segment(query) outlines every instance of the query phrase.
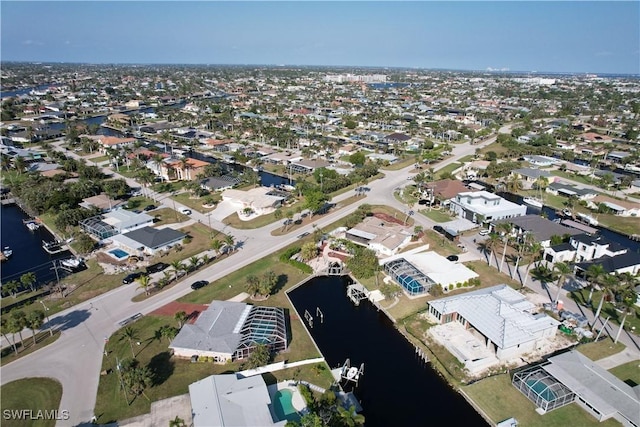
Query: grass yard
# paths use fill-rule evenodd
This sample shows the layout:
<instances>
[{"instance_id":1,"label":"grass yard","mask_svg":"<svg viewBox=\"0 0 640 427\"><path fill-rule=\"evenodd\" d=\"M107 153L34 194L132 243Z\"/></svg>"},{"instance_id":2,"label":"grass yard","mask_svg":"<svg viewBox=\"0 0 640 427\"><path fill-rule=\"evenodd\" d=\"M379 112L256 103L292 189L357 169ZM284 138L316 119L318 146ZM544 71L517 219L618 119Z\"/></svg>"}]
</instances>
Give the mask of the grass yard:
<instances>
[{"instance_id":1,"label":"grass yard","mask_svg":"<svg viewBox=\"0 0 640 427\"><path fill-rule=\"evenodd\" d=\"M0 390L2 397L0 405L3 415L8 410L32 410L34 415L40 410L58 410L62 395L62 387L59 382L50 378L28 378L11 382L2 386ZM56 424L56 420L36 420L26 419L18 420L3 416L2 421L2 427L52 427Z\"/></svg>"},{"instance_id":2,"label":"grass yard","mask_svg":"<svg viewBox=\"0 0 640 427\"><path fill-rule=\"evenodd\" d=\"M430 209L423 209L418 211L423 215L432 220L439 223L449 222L454 219L449 215L448 211Z\"/></svg>"},{"instance_id":3,"label":"grass yard","mask_svg":"<svg viewBox=\"0 0 640 427\"><path fill-rule=\"evenodd\" d=\"M387 166L383 166L379 169L386 170L399 170L412 165L416 163L416 161L415 156L411 155L413 156L408 156L404 159L400 159L400 160L394 163Z\"/></svg>"},{"instance_id":4,"label":"grass yard","mask_svg":"<svg viewBox=\"0 0 640 427\"><path fill-rule=\"evenodd\" d=\"M449 240L441 234L438 233L432 230L425 230L422 239L423 244L429 244L429 250L432 250L439 254L443 256L447 256L453 254L457 254L461 253L461 249L457 247L455 243Z\"/></svg>"},{"instance_id":5,"label":"grass yard","mask_svg":"<svg viewBox=\"0 0 640 427\"><path fill-rule=\"evenodd\" d=\"M610 339L605 339L597 342L592 342L584 344L579 345L577 348L578 351L590 359L596 361L601 359L615 354L620 352L626 347L620 342L614 345Z\"/></svg>"},{"instance_id":6,"label":"grass yard","mask_svg":"<svg viewBox=\"0 0 640 427\"><path fill-rule=\"evenodd\" d=\"M615 376L633 387L640 384L640 368L639 370L640 361L636 360L616 367L609 370Z\"/></svg>"},{"instance_id":7,"label":"grass yard","mask_svg":"<svg viewBox=\"0 0 640 427\"><path fill-rule=\"evenodd\" d=\"M597 290L593 292L592 301L592 307L590 308L586 307L586 303L588 300L590 291L588 287L571 293L571 298L573 299L579 304L584 306L586 310L591 310L594 315L602 297L602 292ZM615 306L609 302L605 302L602 307L600 317L603 319L610 318L609 320L610 324L616 324L615 333L617 333L620 324L624 316L622 312L616 310ZM627 330L634 327L636 331L640 331L640 307L635 305L631 307L633 314L626 315L624 328Z\"/></svg>"},{"instance_id":8,"label":"grass yard","mask_svg":"<svg viewBox=\"0 0 640 427\"><path fill-rule=\"evenodd\" d=\"M189 220L189 216L180 213L176 210L169 208L162 208L150 212L149 214L155 218L154 222L153 227L157 227L161 225L184 222Z\"/></svg>"},{"instance_id":9,"label":"grass yard","mask_svg":"<svg viewBox=\"0 0 640 427\"><path fill-rule=\"evenodd\" d=\"M468 386L462 387L462 391L473 400L490 419L494 424L511 417L516 418L521 426L534 427L551 427L574 426L588 427L593 426L605 427L620 426L620 423L612 419L600 423L575 403L556 409L544 415L538 414L535 410L535 405L511 385L510 375L504 374L486 378Z\"/></svg>"},{"instance_id":10,"label":"grass yard","mask_svg":"<svg viewBox=\"0 0 640 427\"><path fill-rule=\"evenodd\" d=\"M437 171L436 174L440 177L449 173L451 173L462 166L459 162L454 162L450 164Z\"/></svg>"},{"instance_id":11,"label":"grass yard","mask_svg":"<svg viewBox=\"0 0 640 427\"><path fill-rule=\"evenodd\" d=\"M482 284L482 287L487 287L499 284L507 284L511 286L515 289L520 289L521 285L517 280L512 280L508 275L501 273L494 267L487 265L487 263L483 261L470 261L463 264L478 274Z\"/></svg>"},{"instance_id":12,"label":"grass yard","mask_svg":"<svg viewBox=\"0 0 640 427\"><path fill-rule=\"evenodd\" d=\"M192 197L191 192L184 192L171 196L175 201L184 205L191 209L205 214L214 210L214 207L204 208L203 204L205 200L208 196L198 198ZM221 200L221 196L219 194L215 194L211 196L217 201Z\"/></svg>"}]
</instances>

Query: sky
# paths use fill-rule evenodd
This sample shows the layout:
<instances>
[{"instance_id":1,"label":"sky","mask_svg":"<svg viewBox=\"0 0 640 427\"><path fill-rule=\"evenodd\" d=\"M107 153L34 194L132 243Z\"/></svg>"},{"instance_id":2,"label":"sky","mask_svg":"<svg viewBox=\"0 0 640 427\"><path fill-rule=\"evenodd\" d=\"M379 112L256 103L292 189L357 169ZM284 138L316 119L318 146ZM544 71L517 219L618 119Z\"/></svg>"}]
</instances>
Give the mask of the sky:
<instances>
[{"instance_id":1,"label":"sky","mask_svg":"<svg viewBox=\"0 0 640 427\"><path fill-rule=\"evenodd\" d=\"M640 74L640 1L570 1L566 2L482 1L353 1L226 2L216 1L99 1L43 2L1 0L0 5L0 59L4 61L163 64L237 64L404 67L433 69L608 73L615 74Z\"/></svg>"}]
</instances>

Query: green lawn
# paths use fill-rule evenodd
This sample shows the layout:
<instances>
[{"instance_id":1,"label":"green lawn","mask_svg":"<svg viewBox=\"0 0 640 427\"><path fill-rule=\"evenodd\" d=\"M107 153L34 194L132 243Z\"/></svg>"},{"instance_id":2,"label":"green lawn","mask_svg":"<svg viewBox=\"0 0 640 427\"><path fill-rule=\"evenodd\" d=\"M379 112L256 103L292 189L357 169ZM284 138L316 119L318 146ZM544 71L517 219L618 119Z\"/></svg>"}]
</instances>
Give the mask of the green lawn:
<instances>
[{"instance_id":1,"label":"green lawn","mask_svg":"<svg viewBox=\"0 0 640 427\"><path fill-rule=\"evenodd\" d=\"M450 164L437 171L436 174L441 178L444 174L453 173L453 171L461 167L462 165L458 162L454 162Z\"/></svg>"},{"instance_id":2,"label":"green lawn","mask_svg":"<svg viewBox=\"0 0 640 427\"><path fill-rule=\"evenodd\" d=\"M615 376L633 387L638 384L640 384L640 370L638 368L640 361L636 360L627 363L623 365L618 366L609 370Z\"/></svg>"},{"instance_id":3,"label":"green lawn","mask_svg":"<svg viewBox=\"0 0 640 427\"><path fill-rule=\"evenodd\" d=\"M31 333L23 333L24 342L16 342L16 346L19 352L16 354L12 346L7 346L0 351L0 366L3 366L38 350L56 341L60 336L61 332L59 330L54 332L52 336L49 331L43 331L36 334L36 345L34 345Z\"/></svg>"},{"instance_id":4,"label":"green lawn","mask_svg":"<svg viewBox=\"0 0 640 427\"><path fill-rule=\"evenodd\" d=\"M214 207L207 208L203 207L203 202L207 197L211 197L215 200L220 201L221 197L218 193L208 196L197 198L193 198L190 192L184 192L171 196L175 201L184 205L194 210L205 214L214 210Z\"/></svg>"},{"instance_id":5,"label":"green lawn","mask_svg":"<svg viewBox=\"0 0 640 427\"><path fill-rule=\"evenodd\" d=\"M6 410L32 410L34 415L40 410L53 410L64 409L59 407L62 395L62 386L55 380L48 378L28 378L11 382L2 386L0 390L2 397L0 404L3 415L1 423L3 427L47 427L56 425L56 420L37 420L25 419L19 420L4 416ZM60 417L63 417L64 413L60 412Z\"/></svg>"},{"instance_id":6,"label":"green lawn","mask_svg":"<svg viewBox=\"0 0 640 427\"><path fill-rule=\"evenodd\" d=\"M579 426L583 427L596 426L604 427L619 426L620 423L612 419L600 423L575 403L553 410L544 415L537 414L535 405L511 385L510 375L504 374L486 378L468 386L462 387L462 391L472 399L491 420L494 424L511 417L516 418L521 426L534 427L550 427Z\"/></svg>"},{"instance_id":7,"label":"green lawn","mask_svg":"<svg viewBox=\"0 0 640 427\"><path fill-rule=\"evenodd\" d=\"M610 318L609 320L610 324L620 325L623 317L622 313L616 310L615 306L609 302L605 302L603 305L600 316L603 319ZM640 307L634 305L632 308L634 314L626 316L625 323L625 329L633 328L637 331L640 331ZM588 300L590 291L587 287L578 291L571 293L571 298L580 304L584 306ZM596 311L602 297L602 292L596 290L593 294L591 311L595 314ZM615 332L616 334L619 328L616 325Z\"/></svg>"},{"instance_id":8,"label":"green lawn","mask_svg":"<svg viewBox=\"0 0 640 427\"><path fill-rule=\"evenodd\" d=\"M438 210L433 210L423 209L418 211L423 215L438 223L448 222L453 219L448 213L448 211Z\"/></svg>"},{"instance_id":9,"label":"green lawn","mask_svg":"<svg viewBox=\"0 0 640 427\"><path fill-rule=\"evenodd\" d=\"M592 342L584 344L579 345L577 348L578 351L590 359L596 361L620 352L626 347L621 343L618 343L614 345L612 341L607 339L596 342Z\"/></svg>"},{"instance_id":10,"label":"green lawn","mask_svg":"<svg viewBox=\"0 0 640 427\"><path fill-rule=\"evenodd\" d=\"M150 212L150 216L151 215L156 218L153 225L155 227L166 224L183 222L188 220L189 216L180 213L176 210L169 208L162 208Z\"/></svg>"}]
</instances>

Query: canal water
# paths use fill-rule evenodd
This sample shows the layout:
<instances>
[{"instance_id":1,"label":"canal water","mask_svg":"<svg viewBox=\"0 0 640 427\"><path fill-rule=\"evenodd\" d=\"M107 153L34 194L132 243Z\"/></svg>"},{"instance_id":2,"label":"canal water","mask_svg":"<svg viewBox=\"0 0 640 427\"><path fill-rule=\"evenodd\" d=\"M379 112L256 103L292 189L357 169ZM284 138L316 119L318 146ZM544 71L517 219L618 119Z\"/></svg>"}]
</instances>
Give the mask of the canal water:
<instances>
[{"instance_id":1,"label":"canal water","mask_svg":"<svg viewBox=\"0 0 640 427\"><path fill-rule=\"evenodd\" d=\"M305 310L314 316L313 328L308 329L331 369L342 366L348 357L352 366L359 366L364 362L364 372L354 392L363 407L366 427L447 425L456 426L481 426L487 424L465 399L448 385L429 365L424 363L416 353L414 347L395 328L389 318L365 300L357 307L346 297L346 287L351 279L346 276L316 277L288 294L299 315L304 318ZM317 308L323 313L323 322L316 314Z\"/></svg>"},{"instance_id":2,"label":"canal water","mask_svg":"<svg viewBox=\"0 0 640 427\"><path fill-rule=\"evenodd\" d=\"M1 207L0 215L1 225L0 244L2 248L9 246L13 251L12 257L0 264L0 277L3 284L13 280L19 281L21 275L30 271L36 274L37 283L40 285L57 280L53 260L72 258L71 252L67 251L52 255L48 254L42 247L42 241L51 241L56 239L44 226L32 232L24 225L22 221L29 218L20 208L14 205ZM65 271L58 268L58 275L63 278Z\"/></svg>"}]
</instances>

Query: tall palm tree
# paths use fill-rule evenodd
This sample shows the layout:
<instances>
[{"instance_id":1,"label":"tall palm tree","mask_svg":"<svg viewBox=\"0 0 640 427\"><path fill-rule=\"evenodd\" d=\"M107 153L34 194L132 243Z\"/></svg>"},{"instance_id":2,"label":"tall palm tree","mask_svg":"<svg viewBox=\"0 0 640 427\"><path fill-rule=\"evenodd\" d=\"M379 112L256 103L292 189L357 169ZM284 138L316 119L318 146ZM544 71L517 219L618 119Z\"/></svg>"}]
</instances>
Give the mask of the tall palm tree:
<instances>
[{"instance_id":1,"label":"tall palm tree","mask_svg":"<svg viewBox=\"0 0 640 427\"><path fill-rule=\"evenodd\" d=\"M26 326L26 316L24 312L20 310L16 311L11 311L9 319L9 332L14 333L18 333L22 344L23 339L22 335L22 331ZM14 339L15 341L15 334Z\"/></svg>"},{"instance_id":2,"label":"tall palm tree","mask_svg":"<svg viewBox=\"0 0 640 427\"><path fill-rule=\"evenodd\" d=\"M614 295L615 288L620 284L619 278L612 274L605 274L600 277L599 282L602 288L602 296L595 314L594 317L594 325L596 324L600 315L605 299Z\"/></svg>"},{"instance_id":3,"label":"tall palm tree","mask_svg":"<svg viewBox=\"0 0 640 427\"><path fill-rule=\"evenodd\" d=\"M33 344L36 345L36 341L35 332L37 329L41 328L44 322L45 314L42 310L35 310L29 314L26 318L25 324L32 332Z\"/></svg>"},{"instance_id":4,"label":"tall palm tree","mask_svg":"<svg viewBox=\"0 0 640 427\"><path fill-rule=\"evenodd\" d=\"M630 286L626 286L621 293L621 299L619 303L623 310L624 315L619 328L617 332L614 340L614 344L616 344L623 329L627 316L634 313L634 309L633 308L636 302L637 297L634 288Z\"/></svg>"},{"instance_id":5,"label":"tall palm tree","mask_svg":"<svg viewBox=\"0 0 640 427\"><path fill-rule=\"evenodd\" d=\"M178 280L180 272L184 270L184 266L180 260L176 260L172 262L171 261L170 266L173 270L174 274L174 280Z\"/></svg>"},{"instance_id":6,"label":"tall palm tree","mask_svg":"<svg viewBox=\"0 0 640 427\"><path fill-rule=\"evenodd\" d=\"M224 241L225 245L229 247L232 253L234 251L235 247L235 241L234 237L230 235L226 235L224 239Z\"/></svg>"},{"instance_id":7,"label":"tall palm tree","mask_svg":"<svg viewBox=\"0 0 640 427\"><path fill-rule=\"evenodd\" d=\"M189 258L189 268L191 271L195 271L200 263L200 258L197 256L193 256Z\"/></svg>"},{"instance_id":8,"label":"tall palm tree","mask_svg":"<svg viewBox=\"0 0 640 427\"><path fill-rule=\"evenodd\" d=\"M179 311L174 314L174 318L178 323L179 326L177 327L181 328L184 324L184 323L188 318L188 317L185 311Z\"/></svg>"},{"instance_id":9,"label":"tall palm tree","mask_svg":"<svg viewBox=\"0 0 640 427\"><path fill-rule=\"evenodd\" d=\"M526 249L528 255L532 255L532 260L527 266L521 289L525 287L526 285L531 268L540 258L542 254L542 245L536 241L532 241Z\"/></svg>"},{"instance_id":10,"label":"tall palm tree","mask_svg":"<svg viewBox=\"0 0 640 427\"><path fill-rule=\"evenodd\" d=\"M504 233L502 237L504 244L504 246L500 265L499 272L502 272L503 265L505 260L507 247L508 247L510 239L510 234L512 231L512 224L505 222L497 225L498 231Z\"/></svg>"},{"instance_id":11,"label":"tall palm tree","mask_svg":"<svg viewBox=\"0 0 640 427\"><path fill-rule=\"evenodd\" d=\"M224 244L223 243L223 242L217 239L214 239L211 243L211 248L215 251L216 255L216 258L218 258L220 254L220 252Z\"/></svg>"},{"instance_id":12,"label":"tall palm tree","mask_svg":"<svg viewBox=\"0 0 640 427\"><path fill-rule=\"evenodd\" d=\"M149 295L148 287L150 283L150 279L151 280L149 275L144 274L139 277L135 280L139 283L138 288L141 288L145 290L145 295Z\"/></svg>"},{"instance_id":13,"label":"tall palm tree","mask_svg":"<svg viewBox=\"0 0 640 427\"><path fill-rule=\"evenodd\" d=\"M601 278L606 272L604 268L601 264L593 264L588 267L585 273L585 275L589 283L590 289L589 297L586 304L590 306L592 302L593 293L595 289Z\"/></svg>"},{"instance_id":14,"label":"tall palm tree","mask_svg":"<svg viewBox=\"0 0 640 427\"><path fill-rule=\"evenodd\" d=\"M495 249L500 241L500 237L497 234L493 233L489 235L489 237L485 242L485 247L489 252L487 260L489 266L491 263L491 259L493 258L493 254L495 250Z\"/></svg>"},{"instance_id":15,"label":"tall palm tree","mask_svg":"<svg viewBox=\"0 0 640 427\"><path fill-rule=\"evenodd\" d=\"M120 340L125 340L125 339L129 342L132 353L134 360L136 356L134 352L133 345L133 341L137 341L139 339L137 330L130 326L128 326L123 329L121 333Z\"/></svg>"},{"instance_id":16,"label":"tall palm tree","mask_svg":"<svg viewBox=\"0 0 640 427\"><path fill-rule=\"evenodd\" d=\"M30 287L33 292L33 286L36 282L36 274L33 272L28 272L26 273L25 273L20 276L20 283L26 287Z\"/></svg>"},{"instance_id":17,"label":"tall palm tree","mask_svg":"<svg viewBox=\"0 0 640 427\"><path fill-rule=\"evenodd\" d=\"M572 269L567 263L563 262L556 262L553 267L554 271L559 275L558 280L556 284L557 288L557 292L554 300L554 304L558 302L562 288L568 275L572 274Z\"/></svg>"},{"instance_id":18,"label":"tall palm tree","mask_svg":"<svg viewBox=\"0 0 640 427\"><path fill-rule=\"evenodd\" d=\"M8 319L3 317L4 318L0 318L0 331L5 340L12 345L13 349L16 354L18 353L17 348L15 344L15 336L13 342L11 342L8 338L6 334L6 332L13 333L10 323Z\"/></svg>"}]
</instances>

